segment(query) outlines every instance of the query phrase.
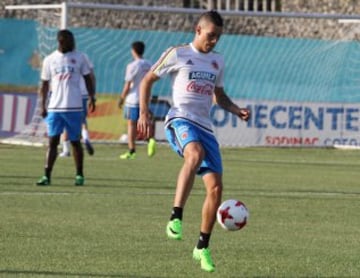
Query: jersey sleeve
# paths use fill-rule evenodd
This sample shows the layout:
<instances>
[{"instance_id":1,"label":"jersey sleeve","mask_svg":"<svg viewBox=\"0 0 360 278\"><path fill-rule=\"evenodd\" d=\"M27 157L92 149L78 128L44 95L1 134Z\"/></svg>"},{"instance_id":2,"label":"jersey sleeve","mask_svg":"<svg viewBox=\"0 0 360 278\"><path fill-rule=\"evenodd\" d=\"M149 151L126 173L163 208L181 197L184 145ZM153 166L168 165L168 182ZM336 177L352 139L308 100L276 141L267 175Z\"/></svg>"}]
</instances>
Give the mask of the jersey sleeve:
<instances>
[{"instance_id":1,"label":"jersey sleeve","mask_svg":"<svg viewBox=\"0 0 360 278\"><path fill-rule=\"evenodd\" d=\"M85 61L88 65L90 69L93 69L94 67L93 63L91 61L87 55L85 54L83 54Z\"/></svg>"},{"instance_id":2,"label":"jersey sleeve","mask_svg":"<svg viewBox=\"0 0 360 278\"><path fill-rule=\"evenodd\" d=\"M51 79L51 73L50 68L49 57L45 57L45 59L43 61L41 73L41 80L48 81Z\"/></svg>"},{"instance_id":3,"label":"jersey sleeve","mask_svg":"<svg viewBox=\"0 0 360 278\"><path fill-rule=\"evenodd\" d=\"M167 49L161 56L157 62L153 65L151 69L154 74L160 77L161 77L175 70L175 66L177 61L177 51L175 47L174 47Z\"/></svg>"},{"instance_id":4,"label":"jersey sleeve","mask_svg":"<svg viewBox=\"0 0 360 278\"><path fill-rule=\"evenodd\" d=\"M130 82L134 80L134 78L136 75L138 71L138 65L134 63L131 63L127 65L125 75L125 80L126 82Z\"/></svg>"},{"instance_id":5,"label":"jersey sleeve","mask_svg":"<svg viewBox=\"0 0 360 278\"><path fill-rule=\"evenodd\" d=\"M80 71L83 76L86 75L90 74L91 70L90 66L88 62L88 60L85 55L86 54L81 54L81 58Z\"/></svg>"}]
</instances>

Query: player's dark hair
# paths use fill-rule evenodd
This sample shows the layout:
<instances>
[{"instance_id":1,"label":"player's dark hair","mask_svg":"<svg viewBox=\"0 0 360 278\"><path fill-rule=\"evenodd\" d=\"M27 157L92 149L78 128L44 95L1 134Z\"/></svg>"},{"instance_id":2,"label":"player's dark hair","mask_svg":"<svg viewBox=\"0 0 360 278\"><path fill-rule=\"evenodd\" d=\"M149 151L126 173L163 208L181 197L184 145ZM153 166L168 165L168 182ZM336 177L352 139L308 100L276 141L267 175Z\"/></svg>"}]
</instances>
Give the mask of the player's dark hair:
<instances>
[{"instance_id":1,"label":"player's dark hair","mask_svg":"<svg viewBox=\"0 0 360 278\"><path fill-rule=\"evenodd\" d=\"M57 32L57 40L59 44L59 50L63 52L64 53L72 51L75 49L75 40L74 36L72 32L66 29L64 29Z\"/></svg>"},{"instance_id":2,"label":"player's dark hair","mask_svg":"<svg viewBox=\"0 0 360 278\"><path fill-rule=\"evenodd\" d=\"M135 41L137 42L133 42L131 47L132 47L133 50L140 56L142 56L145 50L145 44L141 41Z\"/></svg>"},{"instance_id":3,"label":"player's dark hair","mask_svg":"<svg viewBox=\"0 0 360 278\"><path fill-rule=\"evenodd\" d=\"M199 18L198 23L202 20L206 20L206 21L210 22L219 27L223 27L223 19L219 13L215 10L211 10L202 14Z\"/></svg>"}]
</instances>

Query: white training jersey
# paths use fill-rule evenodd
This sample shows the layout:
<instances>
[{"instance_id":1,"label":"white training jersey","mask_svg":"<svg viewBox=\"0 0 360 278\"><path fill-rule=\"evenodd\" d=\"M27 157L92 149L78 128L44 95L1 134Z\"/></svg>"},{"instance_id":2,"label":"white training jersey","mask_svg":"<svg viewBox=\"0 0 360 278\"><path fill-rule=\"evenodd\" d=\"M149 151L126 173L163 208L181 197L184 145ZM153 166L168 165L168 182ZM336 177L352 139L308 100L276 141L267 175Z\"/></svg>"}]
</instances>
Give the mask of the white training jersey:
<instances>
[{"instance_id":1,"label":"white training jersey","mask_svg":"<svg viewBox=\"0 0 360 278\"><path fill-rule=\"evenodd\" d=\"M89 96L88 93L86 86L85 80L83 77L80 82L80 87L83 99L88 99ZM94 66L86 54L84 54L85 59L88 64L90 69L93 70Z\"/></svg>"},{"instance_id":2,"label":"white training jersey","mask_svg":"<svg viewBox=\"0 0 360 278\"><path fill-rule=\"evenodd\" d=\"M90 74L90 68L83 53L75 51L63 53L57 50L44 58L41 74L41 79L45 81L49 81L51 86L50 90L51 92L48 105L48 112L59 112L82 111L82 98L80 85L84 75Z\"/></svg>"},{"instance_id":3,"label":"white training jersey","mask_svg":"<svg viewBox=\"0 0 360 278\"><path fill-rule=\"evenodd\" d=\"M223 58L220 54L213 51L208 53L201 53L191 43L189 44L170 48L162 54L160 58L151 69L157 76L162 77L167 74L170 74L172 85L172 92L173 105L167 114L166 123L172 119L177 118L185 118L199 125L208 130L212 130L212 126L210 116L210 111L213 101L213 96L215 87L223 87L224 63Z\"/></svg>"},{"instance_id":4,"label":"white training jersey","mask_svg":"<svg viewBox=\"0 0 360 278\"><path fill-rule=\"evenodd\" d=\"M125 76L125 81L127 82L131 82L130 89L126 97L125 101L125 105L129 107L137 107L139 104L139 88L141 81L145 75L150 69L151 68L151 64L148 60L142 59L137 59L128 64L127 66Z\"/></svg>"}]
</instances>

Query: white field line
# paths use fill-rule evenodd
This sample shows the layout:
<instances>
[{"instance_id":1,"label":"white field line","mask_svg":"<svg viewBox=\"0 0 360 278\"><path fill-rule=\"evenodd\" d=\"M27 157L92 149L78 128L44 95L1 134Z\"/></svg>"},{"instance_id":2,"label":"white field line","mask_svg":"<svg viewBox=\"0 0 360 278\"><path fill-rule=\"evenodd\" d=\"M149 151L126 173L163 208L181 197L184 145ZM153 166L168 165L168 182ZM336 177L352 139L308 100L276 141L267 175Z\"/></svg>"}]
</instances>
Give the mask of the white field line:
<instances>
[{"instance_id":1,"label":"white field line","mask_svg":"<svg viewBox=\"0 0 360 278\"><path fill-rule=\"evenodd\" d=\"M307 191L301 192L297 191L291 192L264 192L240 191L236 191L224 190L226 191L223 198L227 196L239 195L240 194L243 196L250 196L283 197L341 197L360 198L360 193L354 192L317 192ZM8 191L0 192L0 196L14 195L23 196L59 196L82 195L109 196L113 197L114 193L103 193L81 192L36 192ZM150 192L121 192L121 195L130 195L137 196L135 195L146 196L173 196L174 192L169 192L159 191L157 192L154 191ZM193 190L192 195L203 195L206 193L201 190Z\"/></svg>"}]
</instances>

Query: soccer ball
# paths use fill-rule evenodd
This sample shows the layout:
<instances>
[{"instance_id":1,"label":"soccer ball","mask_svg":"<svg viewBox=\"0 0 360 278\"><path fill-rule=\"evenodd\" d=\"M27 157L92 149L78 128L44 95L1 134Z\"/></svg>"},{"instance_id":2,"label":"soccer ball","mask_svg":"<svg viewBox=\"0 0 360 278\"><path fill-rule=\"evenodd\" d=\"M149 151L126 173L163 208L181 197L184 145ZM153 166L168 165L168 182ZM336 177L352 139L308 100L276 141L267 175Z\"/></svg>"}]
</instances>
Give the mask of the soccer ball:
<instances>
[{"instance_id":1,"label":"soccer ball","mask_svg":"<svg viewBox=\"0 0 360 278\"><path fill-rule=\"evenodd\" d=\"M221 227L229 231L234 231L242 229L246 224L249 217L249 212L244 203L240 201L231 199L223 202L220 206L217 211L217 220Z\"/></svg>"}]
</instances>

